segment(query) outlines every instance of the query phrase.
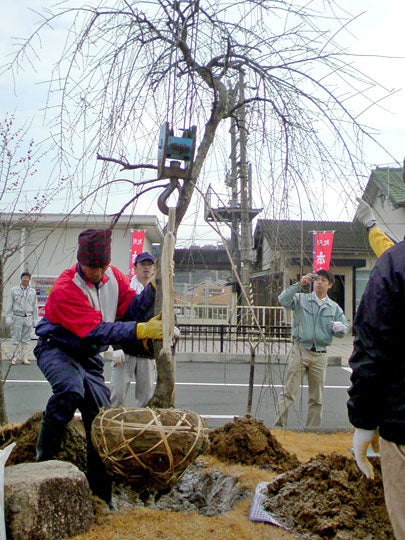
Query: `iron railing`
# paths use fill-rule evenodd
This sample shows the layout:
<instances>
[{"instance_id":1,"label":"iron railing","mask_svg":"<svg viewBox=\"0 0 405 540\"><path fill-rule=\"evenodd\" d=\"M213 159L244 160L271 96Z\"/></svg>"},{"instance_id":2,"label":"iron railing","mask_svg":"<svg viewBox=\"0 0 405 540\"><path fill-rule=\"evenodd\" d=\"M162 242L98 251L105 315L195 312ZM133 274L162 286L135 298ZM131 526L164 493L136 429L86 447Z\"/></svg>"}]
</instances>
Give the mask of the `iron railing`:
<instances>
[{"instance_id":1,"label":"iron railing","mask_svg":"<svg viewBox=\"0 0 405 540\"><path fill-rule=\"evenodd\" d=\"M177 352L200 353L210 353L249 354L251 351L251 347L255 347L255 354L287 354L291 343L291 327L287 325L270 326L244 325L198 324L185 324L177 323L180 330L180 337L177 346Z\"/></svg>"}]
</instances>

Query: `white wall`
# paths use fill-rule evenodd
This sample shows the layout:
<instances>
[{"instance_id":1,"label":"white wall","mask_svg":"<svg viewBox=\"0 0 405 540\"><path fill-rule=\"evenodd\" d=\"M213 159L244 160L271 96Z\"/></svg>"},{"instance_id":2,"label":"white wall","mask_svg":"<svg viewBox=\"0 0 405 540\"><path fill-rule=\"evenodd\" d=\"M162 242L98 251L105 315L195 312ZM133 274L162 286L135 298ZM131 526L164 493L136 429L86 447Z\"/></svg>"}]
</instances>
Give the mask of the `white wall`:
<instances>
[{"instance_id":1,"label":"white wall","mask_svg":"<svg viewBox=\"0 0 405 540\"><path fill-rule=\"evenodd\" d=\"M397 240L403 240L405 233L405 209L401 207L399 208L394 208L394 207L387 197L386 197L381 194L376 198L373 208L376 217L377 225L387 234L394 237Z\"/></svg>"},{"instance_id":2,"label":"white wall","mask_svg":"<svg viewBox=\"0 0 405 540\"><path fill-rule=\"evenodd\" d=\"M36 225L34 229L25 229L21 234L26 234L26 242L22 250L11 257L6 263L4 271L4 306L11 287L19 284L22 271L28 271L35 277L56 277L64 270L74 265L77 260L76 257L78 241L78 234L87 227L79 226L67 226L54 230L48 226ZM129 272L130 244L130 230L127 226L121 227L115 225L112 236L112 264L121 270L126 276ZM10 244L15 246L22 231L13 231L10 235ZM152 242L146 235L143 250L151 252L152 248Z\"/></svg>"}]
</instances>

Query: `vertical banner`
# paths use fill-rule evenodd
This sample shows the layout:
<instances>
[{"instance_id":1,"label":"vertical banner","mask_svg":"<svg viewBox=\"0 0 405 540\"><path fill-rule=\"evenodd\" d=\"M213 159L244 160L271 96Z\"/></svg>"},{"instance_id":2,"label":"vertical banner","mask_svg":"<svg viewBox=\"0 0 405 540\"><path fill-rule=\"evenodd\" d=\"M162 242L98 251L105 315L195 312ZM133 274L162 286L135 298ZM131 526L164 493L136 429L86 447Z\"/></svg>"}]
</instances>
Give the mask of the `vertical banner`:
<instances>
[{"instance_id":1,"label":"vertical banner","mask_svg":"<svg viewBox=\"0 0 405 540\"><path fill-rule=\"evenodd\" d=\"M129 275L130 281L135 274L134 265L135 259L138 254L143 252L143 248L145 236L145 231L137 230L131 230L130 247L130 252Z\"/></svg>"},{"instance_id":2,"label":"vertical banner","mask_svg":"<svg viewBox=\"0 0 405 540\"><path fill-rule=\"evenodd\" d=\"M313 265L314 273L321 269L329 270L330 266L331 256L333 243L334 231L328 232L319 232L313 231Z\"/></svg>"}]
</instances>

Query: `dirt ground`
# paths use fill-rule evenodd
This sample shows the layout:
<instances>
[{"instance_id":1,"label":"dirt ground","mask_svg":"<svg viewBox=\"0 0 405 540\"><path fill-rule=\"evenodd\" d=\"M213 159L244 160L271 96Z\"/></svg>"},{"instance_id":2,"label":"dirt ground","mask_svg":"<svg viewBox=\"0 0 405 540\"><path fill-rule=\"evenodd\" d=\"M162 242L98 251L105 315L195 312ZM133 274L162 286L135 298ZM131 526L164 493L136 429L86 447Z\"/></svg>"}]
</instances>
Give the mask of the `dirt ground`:
<instances>
[{"instance_id":1,"label":"dirt ground","mask_svg":"<svg viewBox=\"0 0 405 540\"><path fill-rule=\"evenodd\" d=\"M329 434L299 433L280 430L268 430L262 422L244 418L211 432L212 453L198 457L196 472L190 472L187 489L183 483L177 491L177 502L158 505L149 501L139 501L134 505L119 505L120 511L111 514L101 503L97 509L97 522L87 534L75 537L76 540L124 540L138 538L147 539L212 540L312 538L337 538L344 540L361 538L376 539L394 538L385 509L379 467L376 462L376 481L368 481L359 473L349 449L352 443L352 432ZM38 415L19 426L6 426L0 430L0 444L4 446L15 440L17 445L10 457L8 464L35 460L35 445L39 424ZM271 482L267 506L291 531L268 524L249 521L248 516L253 495L257 482ZM85 450L84 440L74 427L66 435L60 458L73 462L83 470ZM199 505L183 504L199 498L196 493L222 501L229 491L233 493L231 509L217 515L203 514ZM202 478L202 482L196 482L196 475ZM19 455L13 454L21 446ZM279 470L286 471L277 477ZM204 481L205 491L200 487Z\"/></svg>"}]
</instances>

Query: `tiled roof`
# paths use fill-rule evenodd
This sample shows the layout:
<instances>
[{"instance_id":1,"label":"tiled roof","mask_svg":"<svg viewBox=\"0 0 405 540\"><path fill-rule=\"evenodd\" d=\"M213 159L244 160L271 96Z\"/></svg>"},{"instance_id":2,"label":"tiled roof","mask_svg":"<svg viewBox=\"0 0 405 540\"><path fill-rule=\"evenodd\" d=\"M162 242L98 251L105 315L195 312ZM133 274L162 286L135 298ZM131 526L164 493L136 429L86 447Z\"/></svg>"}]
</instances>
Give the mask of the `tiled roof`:
<instances>
[{"instance_id":1,"label":"tiled roof","mask_svg":"<svg viewBox=\"0 0 405 540\"><path fill-rule=\"evenodd\" d=\"M275 220L259 220L255 232L255 243L258 243L260 236L265 236L273 248L291 252L299 251L312 252L312 231L335 231L333 247L333 254L349 254L360 253L364 254L371 251L368 239L368 234L364 226L358 222L313 221Z\"/></svg>"},{"instance_id":2,"label":"tiled roof","mask_svg":"<svg viewBox=\"0 0 405 540\"><path fill-rule=\"evenodd\" d=\"M366 189L368 191L370 184L374 183L380 191L384 193L391 201L396 206L401 206L405 205L405 183L403 179L403 167L398 168L383 167L374 169L371 173Z\"/></svg>"}]
</instances>

